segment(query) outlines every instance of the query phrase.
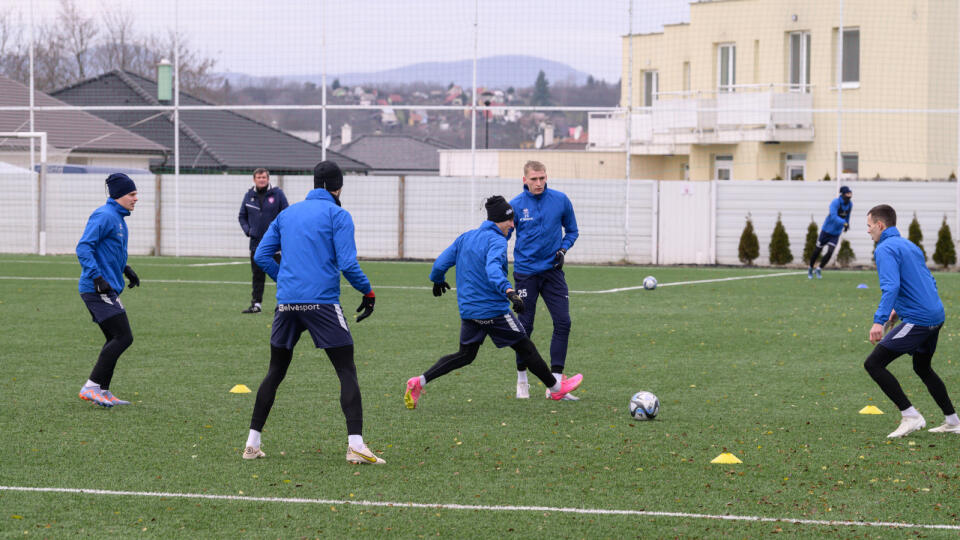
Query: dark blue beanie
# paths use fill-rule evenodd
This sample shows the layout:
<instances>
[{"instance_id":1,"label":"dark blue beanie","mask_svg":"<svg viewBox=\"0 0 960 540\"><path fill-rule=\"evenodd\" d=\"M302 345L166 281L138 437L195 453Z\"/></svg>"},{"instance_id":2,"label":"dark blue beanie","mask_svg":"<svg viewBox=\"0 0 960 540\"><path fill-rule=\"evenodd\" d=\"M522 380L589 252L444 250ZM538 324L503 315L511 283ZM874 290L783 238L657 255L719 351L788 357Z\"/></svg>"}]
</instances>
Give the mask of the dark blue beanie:
<instances>
[{"instance_id":1,"label":"dark blue beanie","mask_svg":"<svg viewBox=\"0 0 960 540\"><path fill-rule=\"evenodd\" d=\"M114 199L118 199L132 192L137 190L136 186L133 180L129 178L126 174L120 173L114 173L107 177L106 182L110 197Z\"/></svg>"}]
</instances>

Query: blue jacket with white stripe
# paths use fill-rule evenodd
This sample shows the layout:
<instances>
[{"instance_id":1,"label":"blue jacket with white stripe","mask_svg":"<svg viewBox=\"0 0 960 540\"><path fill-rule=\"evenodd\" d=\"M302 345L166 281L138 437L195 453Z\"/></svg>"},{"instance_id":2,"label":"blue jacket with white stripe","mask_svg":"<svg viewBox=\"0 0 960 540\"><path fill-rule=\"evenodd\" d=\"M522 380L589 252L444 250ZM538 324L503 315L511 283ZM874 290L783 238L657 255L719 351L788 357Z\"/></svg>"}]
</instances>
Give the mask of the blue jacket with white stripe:
<instances>
[{"instance_id":1,"label":"blue jacket with white stripe","mask_svg":"<svg viewBox=\"0 0 960 540\"><path fill-rule=\"evenodd\" d=\"M514 271L523 274L536 274L552 268L555 255L559 249L569 250L578 238L579 233L573 207L568 197L563 193L546 187L540 195L533 195L525 185L524 191L509 202L514 211L517 237L514 250Z\"/></svg>"},{"instance_id":2,"label":"blue jacket with white stripe","mask_svg":"<svg viewBox=\"0 0 960 540\"><path fill-rule=\"evenodd\" d=\"M76 254L83 270L79 282L79 293L96 293L93 279L102 276L119 295L125 287L123 271L127 263L128 229L124 219L131 214L112 198L108 198L106 203L94 211L88 219L84 232L76 247Z\"/></svg>"},{"instance_id":3,"label":"blue jacket with white stripe","mask_svg":"<svg viewBox=\"0 0 960 540\"><path fill-rule=\"evenodd\" d=\"M461 319L488 319L509 313L511 303L504 294L512 287L507 278L507 239L494 222L486 220L480 227L462 234L447 248L439 256L434 263L430 275L430 280L435 283L443 282L446 271L456 265L456 292Z\"/></svg>"},{"instance_id":4,"label":"blue jacket with white stripe","mask_svg":"<svg viewBox=\"0 0 960 540\"><path fill-rule=\"evenodd\" d=\"M294 204L284 210L271 222L254 255L254 260L277 284L277 304L300 303L339 304L341 272L355 289L364 294L371 292L371 284L358 264L352 217L347 211L341 208L329 192L322 188L310 191L305 200ZM278 251L282 252L281 263L275 262L272 255Z\"/></svg>"},{"instance_id":5,"label":"blue jacket with white stripe","mask_svg":"<svg viewBox=\"0 0 960 540\"><path fill-rule=\"evenodd\" d=\"M904 322L922 326L934 326L944 322L945 318L944 307L939 296L935 280L926 265L924 256L918 247L907 239L903 238L896 227L888 227L881 235L874 254L877 268L881 293L881 299L874 317L874 323L881 324L886 322L892 309L896 309L897 314Z\"/></svg>"}]
</instances>

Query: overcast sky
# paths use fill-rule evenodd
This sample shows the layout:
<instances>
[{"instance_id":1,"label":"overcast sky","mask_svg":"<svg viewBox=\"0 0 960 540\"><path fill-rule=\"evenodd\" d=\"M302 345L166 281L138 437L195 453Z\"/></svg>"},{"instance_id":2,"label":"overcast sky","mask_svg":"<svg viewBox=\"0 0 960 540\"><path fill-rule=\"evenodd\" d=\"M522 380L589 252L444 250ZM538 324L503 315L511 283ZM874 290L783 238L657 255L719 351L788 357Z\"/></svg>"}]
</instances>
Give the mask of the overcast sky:
<instances>
[{"instance_id":1,"label":"overcast sky","mask_svg":"<svg viewBox=\"0 0 960 540\"><path fill-rule=\"evenodd\" d=\"M356 0L350 1L254 0L75 0L87 13L98 17L103 10L123 8L134 13L136 31L153 34L175 26L194 48L218 60L217 70L260 75L315 73L321 72L323 37L326 33L326 67L329 74L380 70L422 62L471 59L474 53L473 24L477 2L473 0ZM620 77L621 36L628 34L630 0L481 0L478 20L480 57L507 54L526 54L563 62L599 78L614 81ZM633 32L645 32L658 30L663 24L689 20L688 0L633 0ZM54 17L60 0L0 0L0 8L20 9L27 18L32 3L35 19Z\"/></svg>"}]
</instances>

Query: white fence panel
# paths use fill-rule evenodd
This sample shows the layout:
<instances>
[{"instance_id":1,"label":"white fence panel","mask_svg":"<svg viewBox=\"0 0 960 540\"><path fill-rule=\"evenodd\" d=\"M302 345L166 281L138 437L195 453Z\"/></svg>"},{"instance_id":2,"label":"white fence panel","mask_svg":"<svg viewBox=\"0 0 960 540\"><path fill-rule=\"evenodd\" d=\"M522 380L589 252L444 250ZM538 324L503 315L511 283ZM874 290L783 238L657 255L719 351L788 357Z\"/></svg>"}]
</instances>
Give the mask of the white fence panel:
<instances>
[{"instance_id":1,"label":"white fence panel","mask_svg":"<svg viewBox=\"0 0 960 540\"><path fill-rule=\"evenodd\" d=\"M5 194L4 210L0 214L0 252L7 253L37 253L37 175L27 172L21 173L0 173L0 183L3 187Z\"/></svg>"},{"instance_id":2,"label":"white fence panel","mask_svg":"<svg viewBox=\"0 0 960 540\"><path fill-rule=\"evenodd\" d=\"M836 182L801 183L758 181L742 182L718 182L717 213L717 263L722 264L740 264L738 253L739 240L745 224L746 214L751 214L760 245L760 256L756 263L763 265L769 264L769 241L779 212L788 234L795 264L806 264L801 260L808 226L812 218L819 228L828 212L830 202L838 195ZM840 238L849 240L856 257L854 265L872 265L873 243L866 231L866 212L876 204L890 204L898 212L898 228L905 237L915 211L924 233L923 245L928 255L932 257L936 242L936 236L945 215L952 228L956 214L956 183L861 182L846 182L853 191L853 207L850 230Z\"/></svg>"},{"instance_id":3,"label":"white fence panel","mask_svg":"<svg viewBox=\"0 0 960 540\"><path fill-rule=\"evenodd\" d=\"M836 182L662 182L647 180L625 180L550 179L550 187L568 194L576 211L580 236L567 258L570 263L740 264L738 257L739 240L748 212L752 217L761 247L757 265L768 265L768 247L776 219L780 214L789 237L795 265L800 265L807 227L812 219L820 226L836 193ZM433 259L463 231L477 227L485 218L483 201L497 193L511 199L523 190L518 179L412 176L403 178L403 209L399 176L347 176L342 197L343 206L354 216L358 253L363 258ZM174 176L166 174L160 178L161 255L176 254L178 229L181 256L248 256L248 240L242 235L237 219L242 197L252 184L249 176L221 175L181 175L179 182L180 211L176 213ZM923 229L925 250L931 257L943 218L955 229L957 201L956 183L868 182L846 182L854 192L851 230L844 234L856 254L855 265L870 265L873 245L865 230L865 213L876 204L889 203L898 211L900 231L905 235L915 212ZM102 175L50 174L47 189L47 252L72 254L90 213L107 199ZM35 253L38 226L36 180L28 172L0 176L12 204L0 217L0 251L7 253ZM134 176L141 200L127 222L130 229L130 254L142 255L156 253L157 176ZM301 201L312 188L311 176L278 177L291 204ZM711 189L716 189L715 233L711 231ZM710 256L715 241L715 259Z\"/></svg>"},{"instance_id":4,"label":"white fence panel","mask_svg":"<svg viewBox=\"0 0 960 540\"><path fill-rule=\"evenodd\" d=\"M249 241L243 234L238 221L240 206L245 193L252 185L252 179L245 175L180 175L178 188L173 175L163 175L161 188L162 206L161 254L166 255L177 255L177 231L179 227L179 256L212 256L249 257ZM180 212L176 211L177 190L179 193Z\"/></svg>"},{"instance_id":5,"label":"white fence panel","mask_svg":"<svg viewBox=\"0 0 960 540\"><path fill-rule=\"evenodd\" d=\"M659 234L657 263L662 264L712 264L711 255L711 182L661 182L659 188Z\"/></svg>"},{"instance_id":6,"label":"white fence panel","mask_svg":"<svg viewBox=\"0 0 960 540\"><path fill-rule=\"evenodd\" d=\"M90 214L108 199L104 174L47 174L47 207L46 212L47 252L51 254L75 253L76 245L82 235ZM148 255L154 253L155 235L155 175L130 175L136 184L139 199L131 215L126 218L129 236L128 253L135 255Z\"/></svg>"}]
</instances>

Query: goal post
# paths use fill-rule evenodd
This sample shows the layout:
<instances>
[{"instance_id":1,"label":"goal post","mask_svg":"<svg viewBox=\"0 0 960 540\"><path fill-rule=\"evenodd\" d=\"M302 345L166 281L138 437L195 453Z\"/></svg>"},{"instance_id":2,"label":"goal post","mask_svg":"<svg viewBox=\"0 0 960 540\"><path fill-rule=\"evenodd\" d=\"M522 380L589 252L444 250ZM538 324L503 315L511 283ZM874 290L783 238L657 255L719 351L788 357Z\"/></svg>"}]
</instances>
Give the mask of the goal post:
<instances>
[{"instance_id":1,"label":"goal post","mask_svg":"<svg viewBox=\"0 0 960 540\"><path fill-rule=\"evenodd\" d=\"M36 185L37 195L36 242L37 247L36 251L40 255L46 255L46 194L47 172L47 132L0 132L0 138L11 138L30 139L31 150L38 139L40 146L40 167ZM31 163L31 173L35 164Z\"/></svg>"}]
</instances>

